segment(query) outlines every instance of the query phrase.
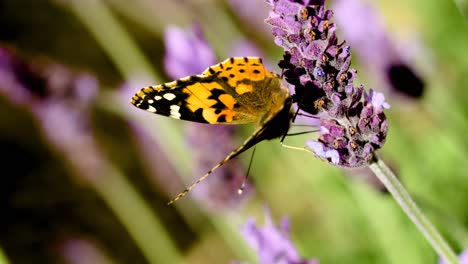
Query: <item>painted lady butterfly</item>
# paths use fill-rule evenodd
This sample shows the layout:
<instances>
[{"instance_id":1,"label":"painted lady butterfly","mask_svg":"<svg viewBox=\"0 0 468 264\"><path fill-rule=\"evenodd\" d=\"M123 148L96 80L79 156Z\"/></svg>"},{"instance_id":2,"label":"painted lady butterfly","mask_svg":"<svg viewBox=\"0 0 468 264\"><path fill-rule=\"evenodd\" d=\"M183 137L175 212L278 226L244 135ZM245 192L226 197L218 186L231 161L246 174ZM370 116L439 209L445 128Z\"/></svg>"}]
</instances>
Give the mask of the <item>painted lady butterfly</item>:
<instances>
[{"instance_id":1,"label":"painted lady butterfly","mask_svg":"<svg viewBox=\"0 0 468 264\"><path fill-rule=\"evenodd\" d=\"M142 89L133 96L131 103L137 107L150 112L178 119L203 123L216 124L234 124L257 123L257 128L251 136L245 140L243 144L233 151L229 155L196 181L175 197L170 204L182 197L215 170L231 159L263 140L268 140L285 136L290 127L293 114L292 110L292 99L287 88L282 85L280 76L267 70L264 66L260 58L250 57L238 57L228 59L223 62L208 68L200 75L188 76L175 81L155 86L150 86Z\"/></svg>"}]
</instances>

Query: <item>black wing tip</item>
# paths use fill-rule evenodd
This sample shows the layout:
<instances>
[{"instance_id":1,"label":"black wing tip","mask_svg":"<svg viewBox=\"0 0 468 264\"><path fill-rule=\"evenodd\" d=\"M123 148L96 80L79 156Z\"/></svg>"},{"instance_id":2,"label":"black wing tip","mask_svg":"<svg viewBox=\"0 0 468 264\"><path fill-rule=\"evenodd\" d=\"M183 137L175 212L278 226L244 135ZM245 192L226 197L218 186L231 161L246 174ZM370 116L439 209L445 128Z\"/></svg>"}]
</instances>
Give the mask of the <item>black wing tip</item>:
<instances>
[{"instance_id":1,"label":"black wing tip","mask_svg":"<svg viewBox=\"0 0 468 264\"><path fill-rule=\"evenodd\" d=\"M132 105L137 106L138 104L141 100L141 98L136 95L135 95L131 98L130 102Z\"/></svg>"},{"instance_id":2,"label":"black wing tip","mask_svg":"<svg viewBox=\"0 0 468 264\"><path fill-rule=\"evenodd\" d=\"M147 86L149 87L145 87L140 90L131 98L130 103L135 106L138 107L142 102L145 96L150 93L150 92L154 90L153 86Z\"/></svg>"}]
</instances>

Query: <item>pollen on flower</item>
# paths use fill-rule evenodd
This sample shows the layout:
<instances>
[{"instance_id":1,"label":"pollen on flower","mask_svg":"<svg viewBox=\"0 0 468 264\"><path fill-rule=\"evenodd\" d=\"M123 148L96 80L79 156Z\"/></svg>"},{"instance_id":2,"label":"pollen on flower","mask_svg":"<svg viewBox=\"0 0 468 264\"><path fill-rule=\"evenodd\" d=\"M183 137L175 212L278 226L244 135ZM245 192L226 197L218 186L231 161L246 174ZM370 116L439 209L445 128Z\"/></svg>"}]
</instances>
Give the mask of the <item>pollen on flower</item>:
<instances>
[{"instance_id":1,"label":"pollen on flower","mask_svg":"<svg viewBox=\"0 0 468 264\"><path fill-rule=\"evenodd\" d=\"M287 81L294 87L294 100L298 105L299 110L303 111L315 118L320 120L320 135L318 140L309 140L306 144L317 156L336 165L346 167L356 167L365 165L372 160L373 152L381 148L385 142L388 126L383 110L391 107L385 100L384 94L373 91L366 92L363 86L355 86L353 82L356 76L356 69L350 69L351 58L350 47L345 45L345 41L339 41L336 35L336 26L331 20L334 13L330 10L325 9L325 0L309 1L279 0L270 0L273 10L265 21L271 25L276 44L282 47L285 52L283 58L279 64Z\"/></svg>"}]
</instances>

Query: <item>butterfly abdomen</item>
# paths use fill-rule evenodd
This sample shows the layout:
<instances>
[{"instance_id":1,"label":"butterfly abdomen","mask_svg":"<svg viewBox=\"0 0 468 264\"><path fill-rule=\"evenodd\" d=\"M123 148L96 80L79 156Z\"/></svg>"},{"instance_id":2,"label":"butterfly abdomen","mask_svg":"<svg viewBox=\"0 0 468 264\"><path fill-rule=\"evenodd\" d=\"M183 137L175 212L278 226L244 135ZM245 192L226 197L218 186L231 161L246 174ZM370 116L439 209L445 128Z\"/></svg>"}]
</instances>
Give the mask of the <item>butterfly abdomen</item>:
<instances>
[{"instance_id":1,"label":"butterfly abdomen","mask_svg":"<svg viewBox=\"0 0 468 264\"><path fill-rule=\"evenodd\" d=\"M292 110L292 97L288 97L284 102L284 104L279 112L278 112L267 122L263 125L264 129L263 133L259 136L261 140L269 140L278 138L284 136L290 128L294 113Z\"/></svg>"}]
</instances>

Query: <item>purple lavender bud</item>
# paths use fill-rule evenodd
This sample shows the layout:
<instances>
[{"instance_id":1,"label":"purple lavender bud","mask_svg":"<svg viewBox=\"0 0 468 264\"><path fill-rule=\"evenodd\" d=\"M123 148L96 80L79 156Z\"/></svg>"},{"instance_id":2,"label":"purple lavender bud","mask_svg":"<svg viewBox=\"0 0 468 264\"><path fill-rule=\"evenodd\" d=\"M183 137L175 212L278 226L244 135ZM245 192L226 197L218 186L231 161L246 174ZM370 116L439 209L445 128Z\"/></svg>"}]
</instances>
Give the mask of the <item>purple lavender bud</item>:
<instances>
[{"instance_id":1,"label":"purple lavender bud","mask_svg":"<svg viewBox=\"0 0 468 264\"><path fill-rule=\"evenodd\" d=\"M459 256L459 260L460 264L468 264L468 250L466 250L462 252ZM443 260L439 260L439 264L445 264L447 263Z\"/></svg>"},{"instance_id":2,"label":"purple lavender bud","mask_svg":"<svg viewBox=\"0 0 468 264\"><path fill-rule=\"evenodd\" d=\"M376 11L369 5L360 0L339 0L334 2L333 8L336 13L336 20L344 37L353 47L363 64L383 87L411 98L419 98L423 95L424 89L424 82L409 62L411 58L398 50L393 39L386 30Z\"/></svg>"},{"instance_id":3,"label":"purple lavender bud","mask_svg":"<svg viewBox=\"0 0 468 264\"><path fill-rule=\"evenodd\" d=\"M265 214L265 225L261 227L256 226L254 219L249 219L246 224L242 228L242 232L246 241L258 254L258 259L260 264L318 264L318 261L314 260L308 260L302 259L289 237L290 227L288 218L283 218L279 228L275 226L268 211Z\"/></svg>"},{"instance_id":4,"label":"purple lavender bud","mask_svg":"<svg viewBox=\"0 0 468 264\"><path fill-rule=\"evenodd\" d=\"M337 150L329 148L324 144L318 141L312 140L306 142L307 146L313 150L316 155L320 158L327 160L328 160L333 164L338 165L340 160L340 156Z\"/></svg>"},{"instance_id":5,"label":"purple lavender bud","mask_svg":"<svg viewBox=\"0 0 468 264\"><path fill-rule=\"evenodd\" d=\"M197 25L193 25L190 33L174 26L168 27L165 33L165 45L166 49L165 60L165 67L166 71L171 78L176 79L191 75L199 74L208 67L216 63L216 58L212 49L204 38L201 28Z\"/></svg>"},{"instance_id":6,"label":"purple lavender bud","mask_svg":"<svg viewBox=\"0 0 468 264\"><path fill-rule=\"evenodd\" d=\"M382 109L390 108L383 95L372 90L367 94L362 86L356 87L353 83L356 76L356 71L349 68L351 61L350 48L343 42L339 42L335 34L336 26L331 21L333 14L331 10L325 10L324 1L269 0L273 10L265 21L274 27L272 31L276 42L286 51L279 65L284 71L284 75L287 82L294 86L295 93L292 98L298 105L299 109L312 115L320 120L320 138L306 143L317 156L336 165L346 167L356 167L365 165L371 161L374 152L383 146L387 133L388 125Z\"/></svg>"}]
</instances>

